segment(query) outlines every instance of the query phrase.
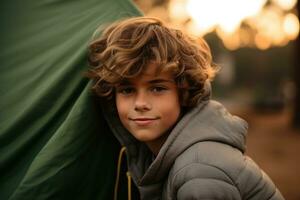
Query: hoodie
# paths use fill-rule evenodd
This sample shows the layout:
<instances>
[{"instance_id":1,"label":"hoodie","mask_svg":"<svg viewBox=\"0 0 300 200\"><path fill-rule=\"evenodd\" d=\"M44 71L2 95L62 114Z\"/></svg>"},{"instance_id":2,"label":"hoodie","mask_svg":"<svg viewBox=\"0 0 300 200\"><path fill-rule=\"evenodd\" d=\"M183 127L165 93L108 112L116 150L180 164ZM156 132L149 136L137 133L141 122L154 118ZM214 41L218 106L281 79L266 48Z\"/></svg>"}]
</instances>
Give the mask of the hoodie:
<instances>
[{"instance_id":1,"label":"hoodie","mask_svg":"<svg viewBox=\"0 0 300 200\"><path fill-rule=\"evenodd\" d=\"M270 179L255 163L252 159L245 155L245 145L247 130L247 123L242 119L236 116L231 115L220 103L210 100L205 100L187 113L181 118L172 130L156 157L151 152L145 144L138 141L123 127L118 117L114 103L102 102L102 107L104 115L114 135L126 149L128 168L134 182L140 191L141 199L149 200L162 199L228 199L279 200L284 199L276 187Z\"/></svg>"}]
</instances>

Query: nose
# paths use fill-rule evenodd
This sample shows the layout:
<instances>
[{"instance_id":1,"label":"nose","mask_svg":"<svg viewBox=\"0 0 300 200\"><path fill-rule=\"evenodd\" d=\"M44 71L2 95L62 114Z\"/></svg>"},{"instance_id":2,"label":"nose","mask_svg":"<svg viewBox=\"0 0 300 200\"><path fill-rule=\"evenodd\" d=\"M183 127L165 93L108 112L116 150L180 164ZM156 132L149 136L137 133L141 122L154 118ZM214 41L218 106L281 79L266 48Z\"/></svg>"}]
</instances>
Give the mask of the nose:
<instances>
[{"instance_id":1,"label":"nose","mask_svg":"<svg viewBox=\"0 0 300 200\"><path fill-rule=\"evenodd\" d=\"M151 110L151 105L150 100L147 96L145 92L138 92L135 100L134 109L135 111L144 112L150 110Z\"/></svg>"}]
</instances>

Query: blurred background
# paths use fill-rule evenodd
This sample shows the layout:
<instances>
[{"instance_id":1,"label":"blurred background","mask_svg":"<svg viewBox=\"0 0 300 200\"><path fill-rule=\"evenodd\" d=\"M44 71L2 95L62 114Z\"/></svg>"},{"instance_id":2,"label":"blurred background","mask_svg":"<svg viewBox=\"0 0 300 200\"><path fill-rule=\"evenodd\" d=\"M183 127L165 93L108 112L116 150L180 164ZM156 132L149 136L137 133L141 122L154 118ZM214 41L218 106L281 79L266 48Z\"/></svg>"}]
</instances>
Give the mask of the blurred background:
<instances>
[{"instance_id":1,"label":"blurred background","mask_svg":"<svg viewBox=\"0 0 300 200\"><path fill-rule=\"evenodd\" d=\"M213 83L213 97L226 105L231 112L242 117L249 122L249 132L247 144L247 152L273 180L287 200L300 200L300 186L300 158L298 154L300 150L300 83L299 54L300 50L299 35L299 1L293 0L206 0L134 0L135 4L148 16L158 17L166 22L171 26L182 30L196 38L204 37L211 47L215 63L222 68Z\"/></svg>"}]
</instances>

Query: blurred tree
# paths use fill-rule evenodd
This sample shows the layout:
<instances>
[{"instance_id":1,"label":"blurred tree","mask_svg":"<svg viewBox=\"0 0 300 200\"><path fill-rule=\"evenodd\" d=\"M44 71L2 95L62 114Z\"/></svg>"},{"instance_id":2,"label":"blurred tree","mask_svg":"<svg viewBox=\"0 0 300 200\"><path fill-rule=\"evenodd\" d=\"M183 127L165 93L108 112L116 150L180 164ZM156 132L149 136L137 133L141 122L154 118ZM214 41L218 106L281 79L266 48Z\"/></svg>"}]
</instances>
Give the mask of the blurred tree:
<instances>
[{"instance_id":1,"label":"blurred tree","mask_svg":"<svg viewBox=\"0 0 300 200\"><path fill-rule=\"evenodd\" d=\"M300 38L299 35L296 41L295 57L294 68L294 72L295 88L296 95L295 93L294 107L293 122L293 126L297 128L300 128L300 70L299 61L300 43ZM298 17L300 21L300 4L298 0L297 5Z\"/></svg>"}]
</instances>

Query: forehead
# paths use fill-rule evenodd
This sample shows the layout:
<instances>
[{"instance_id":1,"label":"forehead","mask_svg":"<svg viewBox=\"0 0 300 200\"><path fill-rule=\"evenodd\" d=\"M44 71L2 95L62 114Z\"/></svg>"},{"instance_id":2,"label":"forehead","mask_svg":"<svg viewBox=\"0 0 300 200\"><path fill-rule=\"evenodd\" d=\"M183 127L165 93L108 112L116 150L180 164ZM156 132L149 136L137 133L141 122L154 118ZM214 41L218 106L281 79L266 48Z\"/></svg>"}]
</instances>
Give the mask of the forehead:
<instances>
[{"instance_id":1,"label":"forehead","mask_svg":"<svg viewBox=\"0 0 300 200\"><path fill-rule=\"evenodd\" d=\"M149 83L168 82L174 82L173 74L169 71L163 71L158 64L153 63L149 63L140 74L135 77L131 78L126 78L120 81L121 84L144 83Z\"/></svg>"},{"instance_id":2,"label":"forehead","mask_svg":"<svg viewBox=\"0 0 300 200\"><path fill-rule=\"evenodd\" d=\"M139 76L134 78L134 79L141 80L146 80L151 79L149 80L156 79L160 79L173 80L173 76L171 72L170 71L166 71L162 70L160 66L157 64L153 63L149 63L145 68L145 69Z\"/></svg>"}]
</instances>

